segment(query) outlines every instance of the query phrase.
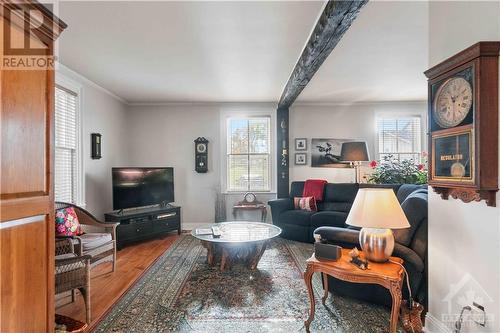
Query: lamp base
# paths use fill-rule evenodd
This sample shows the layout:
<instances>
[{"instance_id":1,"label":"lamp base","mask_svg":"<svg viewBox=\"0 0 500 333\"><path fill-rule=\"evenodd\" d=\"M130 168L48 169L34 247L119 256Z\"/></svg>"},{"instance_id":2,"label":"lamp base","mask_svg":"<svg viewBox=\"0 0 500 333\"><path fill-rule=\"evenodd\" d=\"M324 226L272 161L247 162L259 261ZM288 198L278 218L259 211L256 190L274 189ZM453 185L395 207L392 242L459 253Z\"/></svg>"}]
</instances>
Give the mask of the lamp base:
<instances>
[{"instance_id":1,"label":"lamp base","mask_svg":"<svg viewBox=\"0 0 500 333\"><path fill-rule=\"evenodd\" d=\"M361 248L365 254L366 259L370 261L377 262L386 262L392 254L394 247L395 243L393 233L391 229L367 228L362 228L359 235L359 240Z\"/></svg>"}]
</instances>

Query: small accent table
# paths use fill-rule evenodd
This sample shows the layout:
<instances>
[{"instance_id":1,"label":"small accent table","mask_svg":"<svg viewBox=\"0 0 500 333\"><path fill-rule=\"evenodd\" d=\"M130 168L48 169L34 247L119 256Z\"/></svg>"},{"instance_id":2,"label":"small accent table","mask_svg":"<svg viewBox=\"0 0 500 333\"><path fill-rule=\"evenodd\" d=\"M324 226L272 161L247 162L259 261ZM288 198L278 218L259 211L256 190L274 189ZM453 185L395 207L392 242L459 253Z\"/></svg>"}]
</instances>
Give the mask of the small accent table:
<instances>
[{"instance_id":1,"label":"small accent table","mask_svg":"<svg viewBox=\"0 0 500 333\"><path fill-rule=\"evenodd\" d=\"M377 284L386 288L390 291L392 298L392 306L390 326L390 333L395 333L397 326L399 313L402 297L401 289L404 275L403 268L397 264L389 262L385 263L369 263L369 269L363 270L350 263L349 249L342 249L342 257L337 261L317 260L313 254L307 261L307 266L304 274L304 278L308 291L310 306L309 318L305 322L305 326L307 333L314 317L315 309L315 304L314 293L312 287L312 279L313 273L318 272L322 273L323 278L324 294L322 298L323 306L329 294L327 274L341 280L356 283L364 283ZM402 264L403 260L396 257L390 257L391 260Z\"/></svg>"},{"instance_id":2,"label":"small accent table","mask_svg":"<svg viewBox=\"0 0 500 333\"><path fill-rule=\"evenodd\" d=\"M238 218L237 217L237 212L241 210L260 210L261 212L261 221L264 222L266 221L267 213L267 207L264 203L260 202L257 202L253 204L249 204L241 202L240 202L233 206L233 211L232 211L234 219Z\"/></svg>"}]
</instances>

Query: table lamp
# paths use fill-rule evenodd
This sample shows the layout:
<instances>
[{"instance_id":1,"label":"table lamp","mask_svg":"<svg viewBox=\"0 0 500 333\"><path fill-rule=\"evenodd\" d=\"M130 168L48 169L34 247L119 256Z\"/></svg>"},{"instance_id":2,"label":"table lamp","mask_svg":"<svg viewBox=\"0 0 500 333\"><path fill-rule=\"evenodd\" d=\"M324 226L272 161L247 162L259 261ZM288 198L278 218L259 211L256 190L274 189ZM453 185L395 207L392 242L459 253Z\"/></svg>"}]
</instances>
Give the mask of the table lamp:
<instances>
[{"instance_id":1,"label":"table lamp","mask_svg":"<svg viewBox=\"0 0 500 333\"><path fill-rule=\"evenodd\" d=\"M369 156L367 147L366 142L362 141L353 141L351 142L343 142L341 149L341 160L345 162L350 162L352 167L353 165L355 169L355 182L358 183L360 178L358 177L359 171L358 169L361 162L365 161L369 161Z\"/></svg>"},{"instance_id":2,"label":"table lamp","mask_svg":"<svg viewBox=\"0 0 500 333\"><path fill-rule=\"evenodd\" d=\"M386 262L392 254L394 247L394 237L391 229L401 229L411 227L392 189L369 188L359 189L345 224L362 228L359 235L359 239L360 245L368 260L376 262Z\"/></svg>"}]
</instances>

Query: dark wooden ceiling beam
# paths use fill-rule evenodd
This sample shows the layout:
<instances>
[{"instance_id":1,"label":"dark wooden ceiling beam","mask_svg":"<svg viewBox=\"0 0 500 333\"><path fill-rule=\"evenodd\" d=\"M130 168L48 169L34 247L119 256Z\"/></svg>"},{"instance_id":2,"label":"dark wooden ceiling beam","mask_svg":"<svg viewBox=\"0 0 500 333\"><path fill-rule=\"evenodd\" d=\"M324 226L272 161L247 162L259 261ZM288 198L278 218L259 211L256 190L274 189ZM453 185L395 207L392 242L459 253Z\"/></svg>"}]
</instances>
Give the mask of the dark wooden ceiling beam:
<instances>
[{"instance_id":1,"label":"dark wooden ceiling beam","mask_svg":"<svg viewBox=\"0 0 500 333\"><path fill-rule=\"evenodd\" d=\"M278 106L278 108L289 108L312 78L324 61L329 55L356 18L360 10L369 0L330 0L326 5L290 77L281 96Z\"/></svg>"}]
</instances>

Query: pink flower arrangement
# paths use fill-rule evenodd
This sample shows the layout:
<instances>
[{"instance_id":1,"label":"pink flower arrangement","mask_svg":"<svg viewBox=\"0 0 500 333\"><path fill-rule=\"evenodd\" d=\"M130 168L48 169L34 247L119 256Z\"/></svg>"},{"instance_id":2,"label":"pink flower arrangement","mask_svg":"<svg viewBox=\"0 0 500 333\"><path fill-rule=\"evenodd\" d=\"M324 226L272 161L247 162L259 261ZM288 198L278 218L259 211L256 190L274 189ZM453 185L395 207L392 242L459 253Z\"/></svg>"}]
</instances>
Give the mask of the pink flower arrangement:
<instances>
[{"instance_id":1,"label":"pink flower arrangement","mask_svg":"<svg viewBox=\"0 0 500 333\"><path fill-rule=\"evenodd\" d=\"M378 164L377 161L373 160L369 163L369 166L372 168L376 168Z\"/></svg>"},{"instance_id":2,"label":"pink flower arrangement","mask_svg":"<svg viewBox=\"0 0 500 333\"><path fill-rule=\"evenodd\" d=\"M418 164L417 167L419 171L423 171L425 169L425 165L423 164Z\"/></svg>"}]
</instances>

